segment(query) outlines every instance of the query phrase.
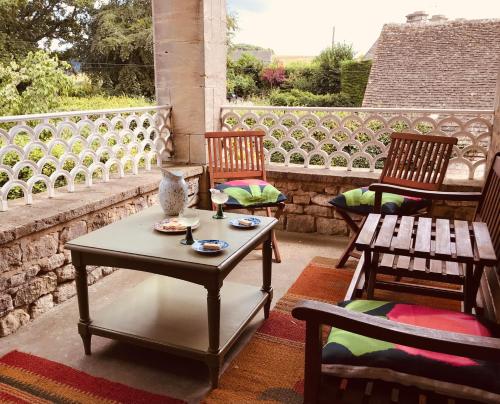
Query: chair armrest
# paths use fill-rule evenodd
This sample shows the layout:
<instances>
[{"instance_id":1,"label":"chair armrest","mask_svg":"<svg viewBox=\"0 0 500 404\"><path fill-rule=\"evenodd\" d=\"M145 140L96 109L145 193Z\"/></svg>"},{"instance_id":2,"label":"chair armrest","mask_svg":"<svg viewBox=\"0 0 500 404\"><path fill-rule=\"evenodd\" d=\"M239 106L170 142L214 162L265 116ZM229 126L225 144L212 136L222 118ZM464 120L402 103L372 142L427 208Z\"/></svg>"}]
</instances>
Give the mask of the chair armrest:
<instances>
[{"instance_id":1,"label":"chair armrest","mask_svg":"<svg viewBox=\"0 0 500 404\"><path fill-rule=\"evenodd\" d=\"M359 312L355 312L335 305L320 302L304 301L296 306L292 311L292 316L308 323L330 325L351 332L373 338L399 344L432 351L490 361L500 362L500 339L489 337L476 336L439 330L404 324Z\"/></svg>"},{"instance_id":2,"label":"chair armrest","mask_svg":"<svg viewBox=\"0 0 500 404\"><path fill-rule=\"evenodd\" d=\"M374 183L369 186L369 190L379 193L386 192L415 197L419 197L427 199L440 200L469 201L480 201L482 195L481 192L452 192L434 191L424 190L400 186L382 183Z\"/></svg>"}]
</instances>

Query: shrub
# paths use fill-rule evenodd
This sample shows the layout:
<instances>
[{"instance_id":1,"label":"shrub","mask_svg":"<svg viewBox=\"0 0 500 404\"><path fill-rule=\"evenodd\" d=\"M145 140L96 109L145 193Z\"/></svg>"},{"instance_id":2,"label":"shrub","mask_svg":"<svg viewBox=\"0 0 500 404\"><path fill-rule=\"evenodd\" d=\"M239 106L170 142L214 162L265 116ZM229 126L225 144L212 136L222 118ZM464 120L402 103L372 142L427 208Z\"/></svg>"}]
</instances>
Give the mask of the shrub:
<instances>
[{"instance_id":1,"label":"shrub","mask_svg":"<svg viewBox=\"0 0 500 404\"><path fill-rule=\"evenodd\" d=\"M296 89L310 92L314 92L314 78L318 67L308 63L304 63L298 62L289 65L285 67L286 78L286 82L280 88L291 90L292 89Z\"/></svg>"},{"instance_id":2,"label":"shrub","mask_svg":"<svg viewBox=\"0 0 500 404\"><path fill-rule=\"evenodd\" d=\"M281 65L277 65L273 66L270 66L263 69L261 77L263 82L268 85L271 89L276 87L280 87L284 83L286 79L285 72L285 68Z\"/></svg>"},{"instance_id":3,"label":"shrub","mask_svg":"<svg viewBox=\"0 0 500 404\"><path fill-rule=\"evenodd\" d=\"M250 76L253 80L256 86L260 87L261 83L260 81L261 77L261 73L263 68L263 63L258 59L252 55L245 52L236 62L228 62L228 70L233 70L235 76L240 75L245 75Z\"/></svg>"},{"instance_id":4,"label":"shrub","mask_svg":"<svg viewBox=\"0 0 500 404\"><path fill-rule=\"evenodd\" d=\"M67 96L74 97L87 97L100 94L102 90L100 86L92 82L91 78L86 74L78 74L70 77L72 84Z\"/></svg>"},{"instance_id":5,"label":"shrub","mask_svg":"<svg viewBox=\"0 0 500 404\"><path fill-rule=\"evenodd\" d=\"M348 95L356 106L361 106L368 81L372 63L370 60L366 60L358 61L351 60L342 62L341 67L341 84L342 92Z\"/></svg>"},{"instance_id":6,"label":"shrub","mask_svg":"<svg viewBox=\"0 0 500 404\"><path fill-rule=\"evenodd\" d=\"M57 107L54 108L54 111L71 111L94 110L108 109L129 108L140 107L144 106L155 105L155 103L145 98L141 97L113 96L104 96L82 97L63 97L59 98Z\"/></svg>"},{"instance_id":7,"label":"shrub","mask_svg":"<svg viewBox=\"0 0 500 404\"><path fill-rule=\"evenodd\" d=\"M347 107L354 106L352 101L345 93L329 94L315 94L308 92L295 89L288 91L273 91L270 96L270 105L279 106L292 106L315 107L340 107L342 106Z\"/></svg>"},{"instance_id":8,"label":"shrub","mask_svg":"<svg viewBox=\"0 0 500 404\"><path fill-rule=\"evenodd\" d=\"M235 75L230 81L228 87L228 93L230 88L231 90L230 94L234 94L239 97L243 98L247 98L252 95L254 95L257 91L257 87L255 82L251 76L247 75Z\"/></svg>"}]
</instances>

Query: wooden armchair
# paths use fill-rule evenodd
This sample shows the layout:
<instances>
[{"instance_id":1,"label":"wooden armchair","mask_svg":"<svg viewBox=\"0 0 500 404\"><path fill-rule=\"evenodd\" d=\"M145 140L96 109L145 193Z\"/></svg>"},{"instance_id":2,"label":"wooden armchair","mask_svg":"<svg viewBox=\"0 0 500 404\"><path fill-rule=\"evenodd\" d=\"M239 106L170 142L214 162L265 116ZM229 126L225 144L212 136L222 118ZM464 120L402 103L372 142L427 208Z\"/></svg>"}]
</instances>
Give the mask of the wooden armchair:
<instances>
[{"instance_id":1,"label":"wooden armchair","mask_svg":"<svg viewBox=\"0 0 500 404\"><path fill-rule=\"evenodd\" d=\"M362 263L358 266L345 299L351 302L374 302L376 310L355 311L325 303L308 301L298 304L292 311L293 317L306 322L305 374L304 403L321 403L320 392L334 383L342 385L342 381L354 377L363 377L363 383L370 387L357 387L362 390L359 397L372 390L374 383L384 386L378 389L386 392L385 400L376 402L395 402L391 397L391 389L408 390L413 392L412 400L419 402L422 393L430 396L429 402L447 402L447 397L478 400L484 402L500 402L500 384L498 378L500 367L500 267L498 259L496 265L487 269L480 280L481 284L477 298L479 303L475 310L490 321L483 319L474 326L474 331L484 326L488 328L488 334L475 335L461 327L462 332L452 332L437 321L430 327L416 326L407 318L400 321L397 316L384 318L377 310L379 306L392 303L372 301L355 300L359 295L359 285ZM383 362L383 368L376 368L372 373L364 371L364 377L352 370L346 370L352 364L364 370L371 369L364 361L370 361L370 356L362 355L354 359L352 363L336 365L338 374L332 376L326 361L322 338L322 325L328 325L351 333L387 343L392 343L403 351L421 350L415 355L422 357L423 362L419 368L425 371L441 365L438 360L431 364L428 360L430 354L450 360L446 355L454 355L462 364L435 369L430 379L422 379L420 372L406 374L401 373L398 362L404 359L404 354ZM487 224L496 255L500 257L500 153L497 153L482 192L462 193L418 190L385 184L374 184L370 188L377 192L376 205L380 210L380 192L394 192L435 199L479 201L475 218ZM464 362L493 370L478 377L491 388L485 390L473 386L470 375L460 373L465 367ZM446 371L462 375L461 382L449 385L441 379L449 376ZM473 315L449 311L443 318L456 316L467 321L476 321ZM437 309L425 308L428 318L443 316ZM420 306L412 305L411 311L418 312ZM370 340L363 340L367 345Z\"/></svg>"},{"instance_id":2,"label":"wooden armchair","mask_svg":"<svg viewBox=\"0 0 500 404\"><path fill-rule=\"evenodd\" d=\"M451 137L402 133L393 133L391 137L391 142L385 163L379 181L382 184L402 186L412 189L418 189L434 191L439 190L443 182L453 148L457 143L457 138ZM336 202L340 196L335 198L331 202L337 212L346 222L353 234L347 247L341 256L337 267L343 267L350 256L359 258L359 254L354 251L354 244L361 227L353 220L349 213L361 214L365 216L374 211L372 206L355 206L351 208L340 203ZM423 205L411 203L405 209L402 205L393 214L417 214L426 211L429 204L422 209ZM397 195L412 196L406 193Z\"/></svg>"},{"instance_id":3,"label":"wooden armchair","mask_svg":"<svg viewBox=\"0 0 500 404\"><path fill-rule=\"evenodd\" d=\"M210 184L211 188L216 188L220 186L224 189L228 181L240 180L235 186L241 186L252 189L271 187L266 181L266 173L264 165L264 149L263 140L265 133L261 131L236 131L232 132L207 132L205 136L208 148ZM273 188L276 199L262 203L257 200L246 205L240 203L232 197L225 205L225 209L249 209L253 215L255 210L265 210L267 217L272 215L271 208L276 208L274 217L279 220L284 210L286 197ZM275 234L273 230L272 245L276 262L282 262Z\"/></svg>"},{"instance_id":4,"label":"wooden armchair","mask_svg":"<svg viewBox=\"0 0 500 404\"><path fill-rule=\"evenodd\" d=\"M299 320L306 321L306 334L304 388L304 403L315 404L320 402L320 390L325 388L324 382L342 384L343 377L334 378L322 374L322 326L327 325L367 337L415 348L447 354L500 363L500 331L498 326L494 331L493 337L476 336L409 325L362 313L350 311L344 308L320 302L307 301L300 304L292 310L293 317ZM395 384L387 385L387 381L376 381L376 383L385 384L382 388L386 391L385 401L377 401L389 403L395 402L391 397L391 390ZM372 381L365 377L364 381L367 387L358 385L358 397L363 398L367 390L373 390L373 384L368 387ZM412 392L414 402L420 402L420 394ZM441 402L447 402L441 394ZM354 404L358 402L348 400L347 402ZM404 389L403 384L396 387ZM330 396L330 401L324 402L334 402Z\"/></svg>"}]
</instances>

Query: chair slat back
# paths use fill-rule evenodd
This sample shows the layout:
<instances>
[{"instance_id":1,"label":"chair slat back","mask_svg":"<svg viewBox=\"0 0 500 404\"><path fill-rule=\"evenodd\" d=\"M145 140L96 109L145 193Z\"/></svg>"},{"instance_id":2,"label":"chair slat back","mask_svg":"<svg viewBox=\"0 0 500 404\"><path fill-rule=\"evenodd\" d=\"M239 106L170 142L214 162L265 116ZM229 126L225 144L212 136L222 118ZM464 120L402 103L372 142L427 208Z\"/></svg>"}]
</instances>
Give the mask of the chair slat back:
<instances>
[{"instance_id":1,"label":"chair slat back","mask_svg":"<svg viewBox=\"0 0 500 404\"><path fill-rule=\"evenodd\" d=\"M395 133L391 135L391 142L385 164L381 175L380 182L390 184L427 190L439 190L444 179L453 148L457 143L457 138L433 135L427 135L403 133Z\"/></svg>"},{"instance_id":2,"label":"chair slat back","mask_svg":"<svg viewBox=\"0 0 500 404\"><path fill-rule=\"evenodd\" d=\"M264 147L263 140L265 133L262 131L235 131L233 132L208 132L204 135L207 140L210 180L212 188L216 182L223 180L255 178L266 180L266 175L264 165Z\"/></svg>"},{"instance_id":3,"label":"chair slat back","mask_svg":"<svg viewBox=\"0 0 500 404\"><path fill-rule=\"evenodd\" d=\"M474 220L486 223L497 257L500 257L500 153L497 153L490 170L483 188L481 200L477 208Z\"/></svg>"}]
</instances>

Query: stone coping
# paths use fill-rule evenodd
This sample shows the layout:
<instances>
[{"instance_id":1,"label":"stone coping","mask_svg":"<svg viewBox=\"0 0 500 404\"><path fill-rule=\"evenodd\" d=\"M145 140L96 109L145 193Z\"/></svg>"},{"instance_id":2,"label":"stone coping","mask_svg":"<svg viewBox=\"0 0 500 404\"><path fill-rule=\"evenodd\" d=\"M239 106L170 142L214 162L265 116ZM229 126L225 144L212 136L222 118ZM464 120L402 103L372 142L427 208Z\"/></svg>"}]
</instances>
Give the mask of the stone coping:
<instances>
[{"instance_id":1,"label":"stone coping","mask_svg":"<svg viewBox=\"0 0 500 404\"><path fill-rule=\"evenodd\" d=\"M371 172L360 169L349 171L342 169L331 169L333 170L297 167L271 166L266 169L268 179L276 181L284 181L311 182L338 185L367 186L377 181L380 176L380 172ZM483 181L477 180L461 180L446 178L443 185L443 190L447 191L468 192L480 191L483 185Z\"/></svg>"},{"instance_id":2,"label":"stone coping","mask_svg":"<svg viewBox=\"0 0 500 404\"><path fill-rule=\"evenodd\" d=\"M64 192L56 193L56 197L50 199L45 196L35 196L33 205L24 205L24 199L9 202L9 210L5 212L0 212L0 246L33 233L39 232L54 226L77 218L89 213L97 211L134 197L156 190L161 179L161 170L156 168L149 172L143 172L135 176L130 175L120 179L113 179L108 182L97 183L90 188L83 186L78 186L73 193ZM203 166L184 166L176 165L165 168L183 171L185 178L201 175L204 170Z\"/></svg>"}]
</instances>

